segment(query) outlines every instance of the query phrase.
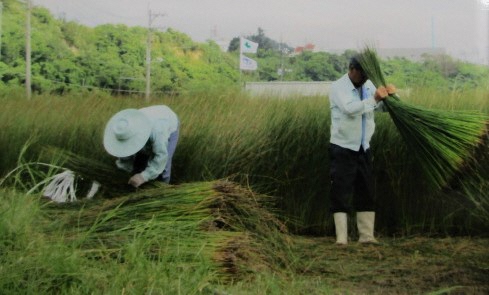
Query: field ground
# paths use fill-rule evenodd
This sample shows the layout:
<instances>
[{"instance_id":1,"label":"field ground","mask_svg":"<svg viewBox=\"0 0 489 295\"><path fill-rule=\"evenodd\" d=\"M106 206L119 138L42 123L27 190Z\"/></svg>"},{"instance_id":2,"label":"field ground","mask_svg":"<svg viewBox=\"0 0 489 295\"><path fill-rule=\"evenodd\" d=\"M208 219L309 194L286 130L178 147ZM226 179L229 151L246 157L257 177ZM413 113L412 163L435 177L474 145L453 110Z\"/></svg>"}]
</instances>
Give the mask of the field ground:
<instances>
[{"instance_id":1,"label":"field ground","mask_svg":"<svg viewBox=\"0 0 489 295\"><path fill-rule=\"evenodd\" d=\"M303 257L298 268L302 275L319 280L333 288L333 293L346 294L489 294L489 239L460 237L452 238L433 238L421 237L385 238L381 239L382 245L362 245L356 242L352 242L346 247L336 246L332 237L325 238L299 238L297 246Z\"/></svg>"}]
</instances>

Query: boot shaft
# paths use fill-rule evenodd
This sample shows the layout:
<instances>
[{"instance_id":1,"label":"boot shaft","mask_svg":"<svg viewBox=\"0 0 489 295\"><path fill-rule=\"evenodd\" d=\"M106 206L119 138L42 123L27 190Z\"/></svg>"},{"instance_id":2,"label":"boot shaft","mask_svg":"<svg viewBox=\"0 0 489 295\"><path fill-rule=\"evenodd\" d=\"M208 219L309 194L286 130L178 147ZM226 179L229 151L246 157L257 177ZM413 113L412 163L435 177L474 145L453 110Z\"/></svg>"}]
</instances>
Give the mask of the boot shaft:
<instances>
[{"instance_id":1,"label":"boot shaft","mask_svg":"<svg viewBox=\"0 0 489 295\"><path fill-rule=\"evenodd\" d=\"M363 212L357 212L357 225L359 237L359 242L362 243L378 243L374 236L374 234L375 212L367 211Z\"/></svg>"},{"instance_id":2,"label":"boot shaft","mask_svg":"<svg viewBox=\"0 0 489 295\"><path fill-rule=\"evenodd\" d=\"M339 212L333 214L335 226L336 238L336 244L342 245L346 245L348 241L348 232L347 228L348 228L347 224L348 222L347 213Z\"/></svg>"}]
</instances>

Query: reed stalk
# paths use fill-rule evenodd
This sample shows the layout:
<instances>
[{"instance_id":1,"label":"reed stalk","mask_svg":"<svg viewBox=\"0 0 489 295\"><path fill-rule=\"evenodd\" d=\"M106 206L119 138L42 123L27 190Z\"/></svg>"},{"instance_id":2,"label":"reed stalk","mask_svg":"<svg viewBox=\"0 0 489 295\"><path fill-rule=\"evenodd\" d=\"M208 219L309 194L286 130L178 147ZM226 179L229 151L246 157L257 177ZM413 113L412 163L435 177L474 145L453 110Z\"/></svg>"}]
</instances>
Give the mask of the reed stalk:
<instances>
[{"instance_id":1,"label":"reed stalk","mask_svg":"<svg viewBox=\"0 0 489 295\"><path fill-rule=\"evenodd\" d=\"M477 147L481 145L489 124L489 117L485 114L478 112L431 109L419 107L401 100L397 94L393 94L383 101L394 123L408 148L408 152L413 154L419 164L426 183L436 189L444 188L455 173L460 170L467 161L472 160L472 156ZM375 50L367 46L360 56L359 61L366 74L376 87L387 85Z\"/></svg>"}]
</instances>

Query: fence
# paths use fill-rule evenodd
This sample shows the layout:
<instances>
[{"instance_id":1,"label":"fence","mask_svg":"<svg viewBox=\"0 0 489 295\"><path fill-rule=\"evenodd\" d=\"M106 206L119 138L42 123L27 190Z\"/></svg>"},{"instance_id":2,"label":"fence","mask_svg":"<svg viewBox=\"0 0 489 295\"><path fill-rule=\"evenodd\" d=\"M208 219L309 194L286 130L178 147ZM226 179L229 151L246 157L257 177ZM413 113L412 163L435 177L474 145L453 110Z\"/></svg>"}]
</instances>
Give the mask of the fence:
<instances>
[{"instance_id":1,"label":"fence","mask_svg":"<svg viewBox=\"0 0 489 295\"><path fill-rule=\"evenodd\" d=\"M329 81L325 82L301 82L289 81L285 82L281 81L276 81L272 82L246 82L244 86L244 90L249 93L253 96L272 96L276 97L287 98L301 96L327 96L329 93L329 89L332 82Z\"/></svg>"}]
</instances>

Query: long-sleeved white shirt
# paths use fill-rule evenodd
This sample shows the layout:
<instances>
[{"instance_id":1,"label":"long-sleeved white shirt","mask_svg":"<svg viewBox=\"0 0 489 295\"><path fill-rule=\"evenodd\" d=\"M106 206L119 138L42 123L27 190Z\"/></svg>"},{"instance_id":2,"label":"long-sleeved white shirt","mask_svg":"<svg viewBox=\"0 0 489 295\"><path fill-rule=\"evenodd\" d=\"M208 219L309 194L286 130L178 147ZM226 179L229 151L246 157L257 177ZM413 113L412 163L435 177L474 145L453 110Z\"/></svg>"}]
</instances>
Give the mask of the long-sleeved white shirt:
<instances>
[{"instance_id":1,"label":"long-sleeved white shirt","mask_svg":"<svg viewBox=\"0 0 489 295\"><path fill-rule=\"evenodd\" d=\"M372 82L368 79L360 89L357 90L346 73L343 77L332 83L329 96L331 113L331 132L330 143L355 151L359 151L362 144L365 150L369 148L369 143L375 129L374 115L373 111L382 106L382 103L376 103L374 96L376 89ZM365 115L365 132L362 143L362 115ZM359 91L363 91L363 101L361 98Z\"/></svg>"},{"instance_id":2,"label":"long-sleeved white shirt","mask_svg":"<svg viewBox=\"0 0 489 295\"><path fill-rule=\"evenodd\" d=\"M138 109L142 112L149 118L152 124L152 128L148 142L143 148L150 156L146 169L140 173L146 181L154 179L163 172L168 160L168 143L170 135L177 130L179 122L176 114L168 107L164 105L159 105ZM116 164L119 168L132 173L135 155L131 156L117 159Z\"/></svg>"}]
</instances>

